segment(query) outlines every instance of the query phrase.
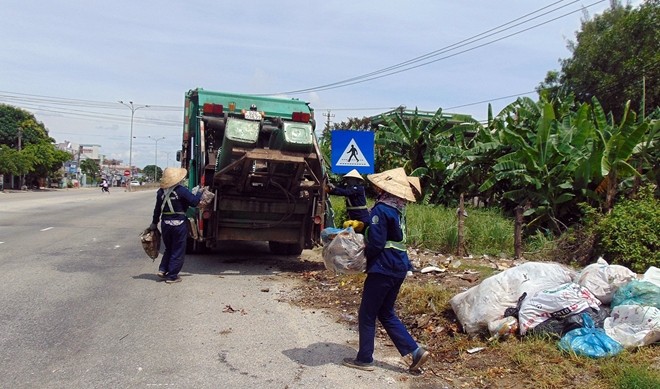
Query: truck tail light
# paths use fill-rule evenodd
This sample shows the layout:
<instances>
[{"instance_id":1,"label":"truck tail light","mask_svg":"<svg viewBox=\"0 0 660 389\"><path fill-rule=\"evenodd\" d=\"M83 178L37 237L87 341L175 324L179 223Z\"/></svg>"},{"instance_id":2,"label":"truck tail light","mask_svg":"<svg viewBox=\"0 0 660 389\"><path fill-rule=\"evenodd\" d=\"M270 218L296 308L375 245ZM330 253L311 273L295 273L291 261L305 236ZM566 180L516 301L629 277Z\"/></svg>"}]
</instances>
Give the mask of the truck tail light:
<instances>
[{"instance_id":1,"label":"truck tail light","mask_svg":"<svg viewBox=\"0 0 660 389\"><path fill-rule=\"evenodd\" d=\"M223 113L223 105L219 104L204 103L203 108L203 113L209 115L222 115Z\"/></svg>"},{"instance_id":2,"label":"truck tail light","mask_svg":"<svg viewBox=\"0 0 660 389\"><path fill-rule=\"evenodd\" d=\"M317 225L321 224L322 220L321 216L318 216L318 215L314 217L314 224L318 224Z\"/></svg>"},{"instance_id":3,"label":"truck tail light","mask_svg":"<svg viewBox=\"0 0 660 389\"><path fill-rule=\"evenodd\" d=\"M205 210L202 215L203 219L208 219L206 220L210 219L211 216L211 212L209 210Z\"/></svg>"},{"instance_id":4,"label":"truck tail light","mask_svg":"<svg viewBox=\"0 0 660 389\"><path fill-rule=\"evenodd\" d=\"M302 122L306 123L309 122L310 118L311 115L309 113L299 112L293 112L292 115L292 120L296 122Z\"/></svg>"}]
</instances>

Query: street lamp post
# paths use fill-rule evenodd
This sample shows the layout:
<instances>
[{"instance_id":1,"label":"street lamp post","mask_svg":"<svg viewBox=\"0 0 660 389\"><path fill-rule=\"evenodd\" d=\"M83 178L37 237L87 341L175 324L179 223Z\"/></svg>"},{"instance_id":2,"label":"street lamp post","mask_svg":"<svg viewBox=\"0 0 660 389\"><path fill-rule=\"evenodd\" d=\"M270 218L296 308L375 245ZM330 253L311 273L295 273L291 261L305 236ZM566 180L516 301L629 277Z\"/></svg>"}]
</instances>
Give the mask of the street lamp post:
<instances>
[{"instance_id":1,"label":"street lamp post","mask_svg":"<svg viewBox=\"0 0 660 389\"><path fill-rule=\"evenodd\" d=\"M132 167L132 150L133 128L133 124L135 111L144 108L149 108L149 105L134 105L133 100L126 103L122 101L117 101L121 104L127 107L131 110L130 133L129 156L129 172L130 170L129 181L127 187L130 185L130 181L132 181L133 170Z\"/></svg>"},{"instance_id":2,"label":"street lamp post","mask_svg":"<svg viewBox=\"0 0 660 389\"><path fill-rule=\"evenodd\" d=\"M154 138L150 136L147 137L155 141L155 158L154 173L154 177L155 177L154 181L157 182L158 180L157 174L158 174L157 170L158 166L157 165L157 158L158 148L157 150L158 141L165 139L165 137L158 138Z\"/></svg>"}]
</instances>

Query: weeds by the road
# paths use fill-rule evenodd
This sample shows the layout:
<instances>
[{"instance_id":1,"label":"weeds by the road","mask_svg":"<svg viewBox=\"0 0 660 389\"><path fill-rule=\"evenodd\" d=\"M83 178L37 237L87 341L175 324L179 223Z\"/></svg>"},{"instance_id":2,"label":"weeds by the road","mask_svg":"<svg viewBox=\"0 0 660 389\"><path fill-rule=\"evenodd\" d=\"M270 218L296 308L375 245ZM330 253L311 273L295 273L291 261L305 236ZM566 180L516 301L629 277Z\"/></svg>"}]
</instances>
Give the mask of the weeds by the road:
<instances>
[{"instance_id":1,"label":"weeds by the road","mask_svg":"<svg viewBox=\"0 0 660 389\"><path fill-rule=\"evenodd\" d=\"M446 273L425 275L417 273L403 284L397 303L397 312L415 338L428 347L434 357L428 365L429 377L437 377L450 387L489 388L604 388L633 389L660 388L660 348L657 344L624 352L612 358L594 360L563 353L557 347L557 339L551 337L525 336L490 342L484 337L470 336L462 332L449 303L451 297L486 278L496 271L488 261L459 258L460 264L449 268ZM457 238L456 209L410 204L407 208L408 243L414 252L432 252L455 253ZM468 252L503 257L511 255L513 246L513 223L494 210L470 209L465 223ZM340 310L345 317L355 318L345 313L357 313L364 275L336 276L325 270L306 278L307 305ZM552 242L546 237L537 234L526 241L528 252L545 248ZM332 200L338 223L345 215L343 199L333 196ZM435 258L419 261L415 254L410 257L423 265L434 264Z\"/></svg>"},{"instance_id":2,"label":"weeds by the road","mask_svg":"<svg viewBox=\"0 0 660 389\"><path fill-rule=\"evenodd\" d=\"M437 380L452 388L573 388L660 388L660 348L656 345L633 350L628 350L613 358L594 360L563 353L556 346L558 339L550 337L528 336L489 342L485 336L470 336L462 332L459 324L449 304L449 299L459 292L491 275L495 271L480 260L461 259L462 265L440 274L415 274L404 282L397 303L397 313L416 339L430 350L433 356L427 366L427 373L419 379L430 381L431 386ZM304 281L297 303L308 307L328 309L336 313L339 320L352 325L356 324L364 274L337 276L326 270L315 270L302 273ZM467 272L478 276L478 280L472 282L461 278ZM381 332L382 339L387 343L387 337Z\"/></svg>"}]
</instances>

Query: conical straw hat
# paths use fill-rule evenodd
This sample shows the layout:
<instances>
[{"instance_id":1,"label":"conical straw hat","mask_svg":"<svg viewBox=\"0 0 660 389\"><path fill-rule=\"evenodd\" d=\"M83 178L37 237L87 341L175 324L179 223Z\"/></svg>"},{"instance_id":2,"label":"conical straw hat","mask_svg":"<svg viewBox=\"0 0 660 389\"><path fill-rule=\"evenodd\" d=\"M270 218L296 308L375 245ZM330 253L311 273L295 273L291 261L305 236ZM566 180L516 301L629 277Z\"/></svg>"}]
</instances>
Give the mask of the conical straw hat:
<instances>
[{"instance_id":1,"label":"conical straw hat","mask_svg":"<svg viewBox=\"0 0 660 389\"><path fill-rule=\"evenodd\" d=\"M184 168L169 167L164 170L163 175L160 180L160 188L166 189L177 184L183 180L187 175L187 170Z\"/></svg>"},{"instance_id":2,"label":"conical straw hat","mask_svg":"<svg viewBox=\"0 0 660 389\"><path fill-rule=\"evenodd\" d=\"M353 169L350 171L341 178L345 179L350 178L354 178L358 179L363 180L363 178L360 174L356 169Z\"/></svg>"},{"instance_id":3,"label":"conical straw hat","mask_svg":"<svg viewBox=\"0 0 660 389\"><path fill-rule=\"evenodd\" d=\"M395 196L413 202L417 201L404 169L402 168L396 168L389 170L383 172L369 175L367 177L369 181L379 188Z\"/></svg>"},{"instance_id":4,"label":"conical straw hat","mask_svg":"<svg viewBox=\"0 0 660 389\"><path fill-rule=\"evenodd\" d=\"M408 176L407 178L410 184L410 186L411 184L420 196L422 192L421 183L419 177L413 176Z\"/></svg>"}]
</instances>

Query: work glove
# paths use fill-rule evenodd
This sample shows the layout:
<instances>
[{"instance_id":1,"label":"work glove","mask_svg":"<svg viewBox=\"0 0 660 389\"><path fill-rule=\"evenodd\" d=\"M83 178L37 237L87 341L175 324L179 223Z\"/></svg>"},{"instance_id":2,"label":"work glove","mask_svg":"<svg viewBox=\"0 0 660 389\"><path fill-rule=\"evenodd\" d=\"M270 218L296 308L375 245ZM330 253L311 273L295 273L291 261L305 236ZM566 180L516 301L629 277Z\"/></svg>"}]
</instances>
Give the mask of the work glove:
<instances>
[{"instance_id":1,"label":"work glove","mask_svg":"<svg viewBox=\"0 0 660 389\"><path fill-rule=\"evenodd\" d=\"M195 195L200 191L200 187L198 186L194 186L196 187L193 187L191 191L193 195Z\"/></svg>"},{"instance_id":2,"label":"work glove","mask_svg":"<svg viewBox=\"0 0 660 389\"><path fill-rule=\"evenodd\" d=\"M153 223L151 223L148 228L150 230L156 230L157 228L157 224Z\"/></svg>"}]
</instances>

